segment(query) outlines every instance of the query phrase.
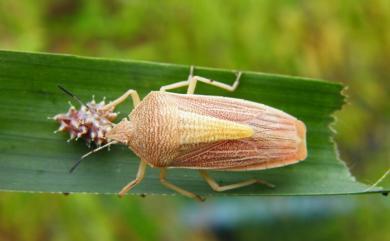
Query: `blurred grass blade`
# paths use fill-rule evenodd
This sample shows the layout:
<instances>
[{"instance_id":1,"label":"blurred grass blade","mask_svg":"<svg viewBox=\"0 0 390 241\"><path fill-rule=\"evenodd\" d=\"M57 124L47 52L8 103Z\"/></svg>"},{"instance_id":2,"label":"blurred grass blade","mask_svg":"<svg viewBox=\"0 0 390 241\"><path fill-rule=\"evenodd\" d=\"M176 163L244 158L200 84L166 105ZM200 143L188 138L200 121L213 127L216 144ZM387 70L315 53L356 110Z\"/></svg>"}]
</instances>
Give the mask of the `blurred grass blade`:
<instances>
[{"instance_id":1,"label":"blurred grass blade","mask_svg":"<svg viewBox=\"0 0 390 241\"><path fill-rule=\"evenodd\" d=\"M110 151L102 151L87 158L74 173L69 174L68 170L79 157L89 151L83 141L66 143L67 134L52 134L58 128L57 124L46 117L68 110L67 98L56 86L62 85L71 91L84 101L89 101L94 94L99 101L105 95L109 101L114 99L130 88L137 90L144 97L150 90L158 90L160 86L186 79L189 71L189 66L144 62L89 58L73 56L0 51L0 183L0 190L52 192L73 192L116 193L126 184L134 178L138 165L138 158L125 146L116 146ZM253 177L264 179L276 185L276 189L270 189L260 186L253 186L229 192L229 194L250 195L304 195L361 193L369 187L354 180L344 164L337 157L337 153L331 140L332 131L328 127L333 120L332 113L341 108L345 98L339 93L343 87L339 84L295 77L248 72L243 72L241 84L236 92L230 93L220 89L200 84L197 93L204 94L236 97L266 104L283 110L297 117L306 123L308 130L308 144L309 156L307 160L298 164L286 167L254 172L214 172L210 173L219 181L225 184ZM215 194L199 176L197 171L178 169L169 171L168 178L174 183L199 194L208 195ZM149 168L145 180L130 193L160 194L173 192L160 185L157 170ZM232 71L206 68L196 68L196 74L229 83L233 83L235 76ZM132 107L130 101L119 108L123 116L129 113ZM377 192L381 189L374 189L370 192Z\"/></svg>"}]
</instances>

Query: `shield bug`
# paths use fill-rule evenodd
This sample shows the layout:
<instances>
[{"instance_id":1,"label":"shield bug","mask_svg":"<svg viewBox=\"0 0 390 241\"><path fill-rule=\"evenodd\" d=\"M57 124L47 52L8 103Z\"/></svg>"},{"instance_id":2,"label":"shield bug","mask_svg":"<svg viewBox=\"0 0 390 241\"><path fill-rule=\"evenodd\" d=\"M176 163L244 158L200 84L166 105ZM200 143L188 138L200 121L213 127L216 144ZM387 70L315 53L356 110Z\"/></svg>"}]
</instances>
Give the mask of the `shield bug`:
<instances>
[{"instance_id":1,"label":"shield bug","mask_svg":"<svg viewBox=\"0 0 390 241\"><path fill-rule=\"evenodd\" d=\"M160 91L152 91L141 101L135 90L130 90L116 100L102 107L101 111L112 110L131 95L135 107L128 116L112 127L105 135L107 144L84 155L80 160L92 153L112 144L125 144L140 158L140 165L135 179L129 183L119 192L120 197L124 195L144 178L145 171L147 166L160 168L160 180L163 185L183 195L200 200L204 200L201 196L180 188L166 179L167 168L185 168L199 170L200 174L214 191L224 191L242 187L257 183L272 186L263 180L251 179L228 185L220 185L208 174L207 170L230 171L246 171L267 169L284 166L296 163L305 159L307 155L306 142L306 128L303 122L280 110L261 104L239 99L215 96L195 95L194 91L197 83L201 82L231 91L236 89L240 80L241 72L237 73L237 77L232 86L219 82L194 75L192 66L187 80L161 87ZM187 86L187 94L170 93L165 91Z\"/></svg>"}]
</instances>

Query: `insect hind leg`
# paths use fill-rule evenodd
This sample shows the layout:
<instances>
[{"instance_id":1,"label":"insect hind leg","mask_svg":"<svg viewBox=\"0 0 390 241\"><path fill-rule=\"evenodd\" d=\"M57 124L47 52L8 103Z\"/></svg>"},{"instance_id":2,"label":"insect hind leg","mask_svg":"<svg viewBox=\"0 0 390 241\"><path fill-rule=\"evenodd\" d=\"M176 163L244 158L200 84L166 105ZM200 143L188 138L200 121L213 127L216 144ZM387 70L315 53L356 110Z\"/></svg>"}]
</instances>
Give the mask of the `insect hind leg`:
<instances>
[{"instance_id":1,"label":"insect hind leg","mask_svg":"<svg viewBox=\"0 0 390 241\"><path fill-rule=\"evenodd\" d=\"M198 201L203 201L206 199L194 193L188 191L177 186L166 180L166 170L165 168L161 168L160 171L160 182L166 187L175 191L180 194L190 198L192 198Z\"/></svg>"},{"instance_id":2,"label":"insect hind leg","mask_svg":"<svg viewBox=\"0 0 390 241\"><path fill-rule=\"evenodd\" d=\"M226 84L224 83L209 79L199 76L192 76L190 80L189 81L188 89L187 90L187 94L192 94L195 92L195 88L198 81L214 86L224 89L231 92L235 91L239 84L242 73L240 72L239 71L236 75L236 79L234 83L231 85Z\"/></svg>"},{"instance_id":3,"label":"insect hind leg","mask_svg":"<svg viewBox=\"0 0 390 241\"><path fill-rule=\"evenodd\" d=\"M194 94L197 82L199 81L204 83L218 87L224 89L228 91L233 91L238 87L242 73L241 72L237 72L236 74L236 78L235 82L231 85L226 84L224 83L209 79L199 76L195 76L193 75L194 71L194 66L191 66L190 71L190 73L187 80L163 86L160 89L160 91L164 91L178 88L186 86L188 86L187 93L188 94Z\"/></svg>"},{"instance_id":4,"label":"insect hind leg","mask_svg":"<svg viewBox=\"0 0 390 241\"><path fill-rule=\"evenodd\" d=\"M199 171L201 175L214 191L220 192L239 188L247 186L254 184L261 184L271 188L274 188L275 186L263 180L257 179L250 179L236 183L227 185L221 185L216 182L213 178L208 175L207 171L203 170Z\"/></svg>"}]
</instances>

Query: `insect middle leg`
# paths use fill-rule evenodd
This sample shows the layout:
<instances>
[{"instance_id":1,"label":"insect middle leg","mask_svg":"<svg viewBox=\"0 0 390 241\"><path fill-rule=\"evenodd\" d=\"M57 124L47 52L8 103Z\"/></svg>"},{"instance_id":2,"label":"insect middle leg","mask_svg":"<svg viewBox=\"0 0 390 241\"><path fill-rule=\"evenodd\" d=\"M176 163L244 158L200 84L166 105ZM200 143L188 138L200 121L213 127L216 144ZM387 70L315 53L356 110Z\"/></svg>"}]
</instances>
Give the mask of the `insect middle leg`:
<instances>
[{"instance_id":1,"label":"insect middle leg","mask_svg":"<svg viewBox=\"0 0 390 241\"><path fill-rule=\"evenodd\" d=\"M140 98L137 92L137 91L131 89L129 90L121 96L119 97L115 100L111 102L103 107L103 110L108 110L113 109L118 105L124 101L125 101L130 95L133 101L134 107L138 105L140 102Z\"/></svg>"},{"instance_id":2,"label":"insect middle leg","mask_svg":"<svg viewBox=\"0 0 390 241\"><path fill-rule=\"evenodd\" d=\"M180 88L181 87L188 86L187 93L188 94L194 94L196 85L198 81L218 87L229 91L234 91L237 87L239 84L240 78L242 73L238 71L237 76L235 82L231 85L230 85L220 82L202 77L198 76L193 76L194 68L195 67L191 66L190 73L188 78L186 81L182 81L161 87L159 91L164 91L172 89Z\"/></svg>"},{"instance_id":3,"label":"insect middle leg","mask_svg":"<svg viewBox=\"0 0 390 241\"><path fill-rule=\"evenodd\" d=\"M168 188L173 190L180 194L184 195L184 196L192 198L199 201L203 201L206 199L196 194L183 189L177 186L166 180L166 170L165 168L161 168L160 171L160 182L165 186Z\"/></svg>"},{"instance_id":4,"label":"insect middle leg","mask_svg":"<svg viewBox=\"0 0 390 241\"><path fill-rule=\"evenodd\" d=\"M219 185L213 178L208 175L207 171L203 170L201 170L199 171L201 175L214 191L220 192L230 190L235 189L254 184L262 184L268 187L273 188L274 188L274 185L262 180L258 179L251 179L232 184L226 185Z\"/></svg>"},{"instance_id":5,"label":"insect middle leg","mask_svg":"<svg viewBox=\"0 0 390 241\"><path fill-rule=\"evenodd\" d=\"M141 160L139 166L137 174L135 179L129 183L124 187L122 189L119 193L119 196L122 197L131 189L135 186L141 182L144 177L146 168L147 166L146 162L145 162Z\"/></svg>"}]
</instances>

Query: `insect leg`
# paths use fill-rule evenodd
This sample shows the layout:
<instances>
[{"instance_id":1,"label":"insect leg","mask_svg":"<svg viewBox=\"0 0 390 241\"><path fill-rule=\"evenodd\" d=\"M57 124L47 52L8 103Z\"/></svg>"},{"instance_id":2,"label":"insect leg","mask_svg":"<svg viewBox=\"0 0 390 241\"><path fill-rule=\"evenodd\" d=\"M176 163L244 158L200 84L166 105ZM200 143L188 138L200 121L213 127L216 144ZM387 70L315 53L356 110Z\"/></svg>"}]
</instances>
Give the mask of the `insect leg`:
<instances>
[{"instance_id":1,"label":"insect leg","mask_svg":"<svg viewBox=\"0 0 390 241\"><path fill-rule=\"evenodd\" d=\"M188 87L187 94L193 94L195 90L196 84L198 81L211 85L224 89L228 91L233 91L237 88L239 84L240 78L242 74L243 73L239 72L235 75L237 75L235 82L231 85L230 85L220 82L202 77L198 76L193 76L190 78Z\"/></svg>"},{"instance_id":2,"label":"insect leg","mask_svg":"<svg viewBox=\"0 0 390 241\"><path fill-rule=\"evenodd\" d=\"M186 86L188 86L193 75L194 66L191 66L190 69L190 73L187 80L178 82L171 84L163 86L159 90L164 92L164 91L178 88Z\"/></svg>"},{"instance_id":3,"label":"insect leg","mask_svg":"<svg viewBox=\"0 0 390 241\"><path fill-rule=\"evenodd\" d=\"M163 86L160 89L160 91L164 91L163 92L167 90L174 89L186 86L188 86L188 81L181 81L179 82L178 82L171 84Z\"/></svg>"},{"instance_id":4,"label":"insect leg","mask_svg":"<svg viewBox=\"0 0 390 241\"><path fill-rule=\"evenodd\" d=\"M199 81L208 84L224 89L230 91L234 91L237 87L239 84L240 78L242 74L241 72L237 72L237 76L235 82L231 85L230 85L213 80L198 76L194 76L193 74L194 70L194 66L191 66L190 71L190 73L187 80L186 81L182 81L168 85L162 86L159 91L164 91L178 88L186 86L188 86L187 93L188 94L194 94L197 82Z\"/></svg>"},{"instance_id":5,"label":"insect leg","mask_svg":"<svg viewBox=\"0 0 390 241\"><path fill-rule=\"evenodd\" d=\"M140 163L137 174L135 179L129 183L124 187L122 189L119 193L119 196L122 197L131 189L138 184L139 184L144 177L146 168L147 167L146 162L145 162L141 160Z\"/></svg>"},{"instance_id":6,"label":"insect leg","mask_svg":"<svg viewBox=\"0 0 390 241\"><path fill-rule=\"evenodd\" d=\"M140 98L137 92L137 91L130 89L124 94L115 100L111 102L103 107L103 110L108 110L112 108L114 108L119 104L126 100L129 96L131 96L133 101L134 106L137 106L140 102Z\"/></svg>"},{"instance_id":7,"label":"insect leg","mask_svg":"<svg viewBox=\"0 0 390 241\"><path fill-rule=\"evenodd\" d=\"M213 178L208 175L207 171L203 170L201 170L199 171L201 175L210 186L212 189L218 192L235 189L254 184L262 184L267 186L268 187L272 188L275 186L274 185L262 180L256 179L251 179L233 184L227 185L219 185Z\"/></svg>"},{"instance_id":8,"label":"insect leg","mask_svg":"<svg viewBox=\"0 0 390 241\"><path fill-rule=\"evenodd\" d=\"M191 192L185 190L177 186L166 180L166 170L165 168L161 168L160 171L160 180L162 184L168 188L173 190L180 194L185 195L183 196L189 197L195 199L199 201L203 201L206 199L204 198Z\"/></svg>"}]
</instances>

